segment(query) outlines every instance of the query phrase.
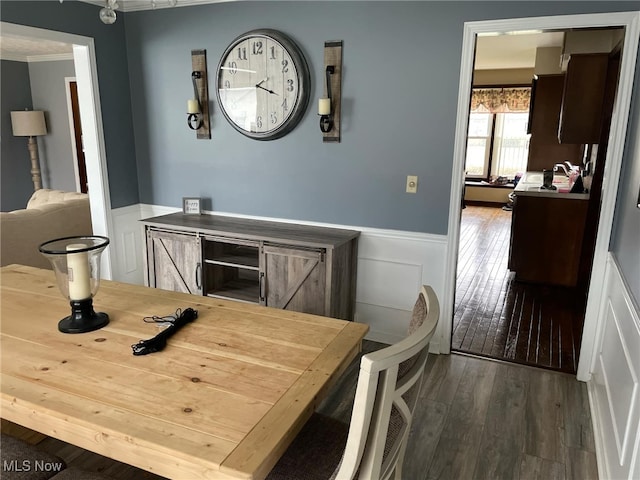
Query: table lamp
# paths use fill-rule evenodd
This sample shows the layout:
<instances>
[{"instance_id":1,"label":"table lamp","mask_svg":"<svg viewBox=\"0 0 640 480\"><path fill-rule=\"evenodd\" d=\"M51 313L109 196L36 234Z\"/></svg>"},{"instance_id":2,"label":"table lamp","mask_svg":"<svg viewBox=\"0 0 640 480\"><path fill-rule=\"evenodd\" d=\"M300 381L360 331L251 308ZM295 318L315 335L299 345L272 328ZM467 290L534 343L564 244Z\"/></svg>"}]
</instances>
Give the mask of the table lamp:
<instances>
[{"instance_id":1,"label":"table lamp","mask_svg":"<svg viewBox=\"0 0 640 480\"><path fill-rule=\"evenodd\" d=\"M93 331L103 327L109 323L109 318L107 314L102 312L96 313L93 308L93 298L97 292L100 280L100 260L101 254L109 243L109 238L100 236L77 236L56 239L44 243L39 246L39 250L52 264L60 291L70 300L71 310L71 315L64 318L58 323L58 329L64 333L81 333Z\"/></svg>"},{"instance_id":2,"label":"table lamp","mask_svg":"<svg viewBox=\"0 0 640 480\"><path fill-rule=\"evenodd\" d=\"M47 134L44 113L43 111L11 111L11 117L13 136L25 136L29 137L28 144L28 148L30 155L32 180L34 184L34 190L36 191L42 188L40 168L39 163L37 142L34 137Z\"/></svg>"}]
</instances>

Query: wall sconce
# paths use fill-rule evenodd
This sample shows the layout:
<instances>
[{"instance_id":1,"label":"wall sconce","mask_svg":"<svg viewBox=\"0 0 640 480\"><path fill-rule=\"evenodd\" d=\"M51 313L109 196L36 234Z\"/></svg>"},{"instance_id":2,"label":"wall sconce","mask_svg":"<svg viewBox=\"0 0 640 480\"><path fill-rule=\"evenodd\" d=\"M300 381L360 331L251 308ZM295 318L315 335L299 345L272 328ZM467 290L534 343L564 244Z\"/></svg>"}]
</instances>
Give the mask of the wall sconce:
<instances>
[{"instance_id":1,"label":"wall sconce","mask_svg":"<svg viewBox=\"0 0 640 480\"><path fill-rule=\"evenodd\" d=\"M323 133L323 142L339 143L341 138L341 88L342 66L342 41L330 41L325 43L324 53L326 97L320 98L318 104L318 113L320 116L320 128Z\"/></svg>"},{"instance_id":2,"label":"wall sconce","mask_svg":"<svg viewBox=\"0 0 640 480\"><path fill-rule=\"evenodd\" d=\"M189 99L187 111L188 115L188 119L187 119L189 128L193 130L198 130L202 125L203 121L201 111L202 113L201 103L198 90L197 83L196 81L202 77L201 71L193 71L191 74L194 92L194 99Z\"/></svg>"},{"instance_id":3,"label":"wall sconce","mask_svg":"<svg viewBox=\"0 0 640 480\"><path fill-rule=\"evenodd\" d=\"M33 137L47 135L44 113L43 111L11 111L12 132L14 136L24 136L29 137L28 144L28 150L30 154L32 180L34 185L34 192L42 188L41 176L41 172L39 164L37 140Z\"/></svg>"},{"instance_id":4,"label":"wall sconce","mask_svg":"<svg viewBox=\"0 0 640 480\"><path fill-rule=\"evenodd\" d=\"M326 77L325 81L326 97L320 98L318 106L318 113L320 116L320 128L322 132L327 133L333 129L333 121L331 111L331 102L332 98L331 89L331 76L335 71L335 67L332 65L328 65L325 70Z\"/></svg>"},{"instance_id":5,"label":"wall sconce","mask_svg":"<svg viewBox=\"0 0 640 480\"><path fill-rule=\"evenodd\" d=\"M211 139L210 131L209 108L208 85L206 58L206 50L191 50L192 62L192 72L191 76L194 92L194 98L189 100L187 104L187 123L189 128L196 131L198 139Z\"/></svg>"}]
</instances>

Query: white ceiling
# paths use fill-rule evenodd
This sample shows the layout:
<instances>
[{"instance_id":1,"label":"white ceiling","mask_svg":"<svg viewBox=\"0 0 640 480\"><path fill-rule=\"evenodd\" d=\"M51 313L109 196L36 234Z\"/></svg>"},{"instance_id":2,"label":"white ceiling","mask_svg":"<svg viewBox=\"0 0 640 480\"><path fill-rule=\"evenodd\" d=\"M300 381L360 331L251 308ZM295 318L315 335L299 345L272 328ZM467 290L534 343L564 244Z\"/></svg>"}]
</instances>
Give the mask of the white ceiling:
<instances>
[{"instance_id":1,"label":"white ceiling","mask_svg":"<svg viewBox=\"0 0 640 480\"><path fill-rule=\"evenodd\" d=\"M35 61L73 59L73 53L72 44L42 40L35 40L27 38L2 35L0 38L0 58L4 60L10 60L26 62L31 61Z\"/></svg>"},{"instance_id":2,"label":"white ceiling","mask_svg":"<svg viewBox=\"0 0 640 480\"><path fill-rule=\"evenodd\" d=\"M480 70L514 68L533 68L535 64L536 51L537 47L563 47L564 32L551 32L549 33L515 34L509 35L483 36L477 38L475 69Z\"/></svg>"}]
</instances>

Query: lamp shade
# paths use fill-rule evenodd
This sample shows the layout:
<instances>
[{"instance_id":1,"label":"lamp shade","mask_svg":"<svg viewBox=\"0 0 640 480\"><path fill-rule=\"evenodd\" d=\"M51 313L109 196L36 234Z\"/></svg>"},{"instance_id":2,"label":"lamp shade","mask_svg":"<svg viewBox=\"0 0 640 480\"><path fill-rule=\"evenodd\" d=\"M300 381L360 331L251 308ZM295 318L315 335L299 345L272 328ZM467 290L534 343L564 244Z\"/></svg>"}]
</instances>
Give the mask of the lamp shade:
<instances>
[{"instance_id":1,"label":"lamp shade","mask_svg":"<svg viewBox=\"0 0 640 480\"><path fill-rule=\"evenodd\" d=\"M28 111L12 111L11 114L12 127L14 136L34 136L45 135L47 131L45 122L44 111Z\"/></svg>"}]
</instances>

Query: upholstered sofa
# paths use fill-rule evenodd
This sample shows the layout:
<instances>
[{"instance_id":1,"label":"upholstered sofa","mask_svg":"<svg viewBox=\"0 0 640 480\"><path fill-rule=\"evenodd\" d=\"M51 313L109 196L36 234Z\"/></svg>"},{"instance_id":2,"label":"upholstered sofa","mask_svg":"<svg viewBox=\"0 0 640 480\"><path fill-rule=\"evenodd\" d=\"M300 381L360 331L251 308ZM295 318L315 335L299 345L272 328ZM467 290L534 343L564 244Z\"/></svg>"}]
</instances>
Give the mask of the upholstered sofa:
<instances>
[{"instance_id":1,"label":"upholstered sofa","mask_svg":"<svg viewBox=\"0 0 640 480\"><path fill-rule=\"evenodd\" d=\"M42 189L34 192L27 204L26 209L17 210L9 212L0 212L0 265L19 264L51 269L50 263L38 250L39 245L49 240L63 237L81 235L92 235L92 229L89 198L87 194L54 190Z\"/></svg>"}]
</instances>

